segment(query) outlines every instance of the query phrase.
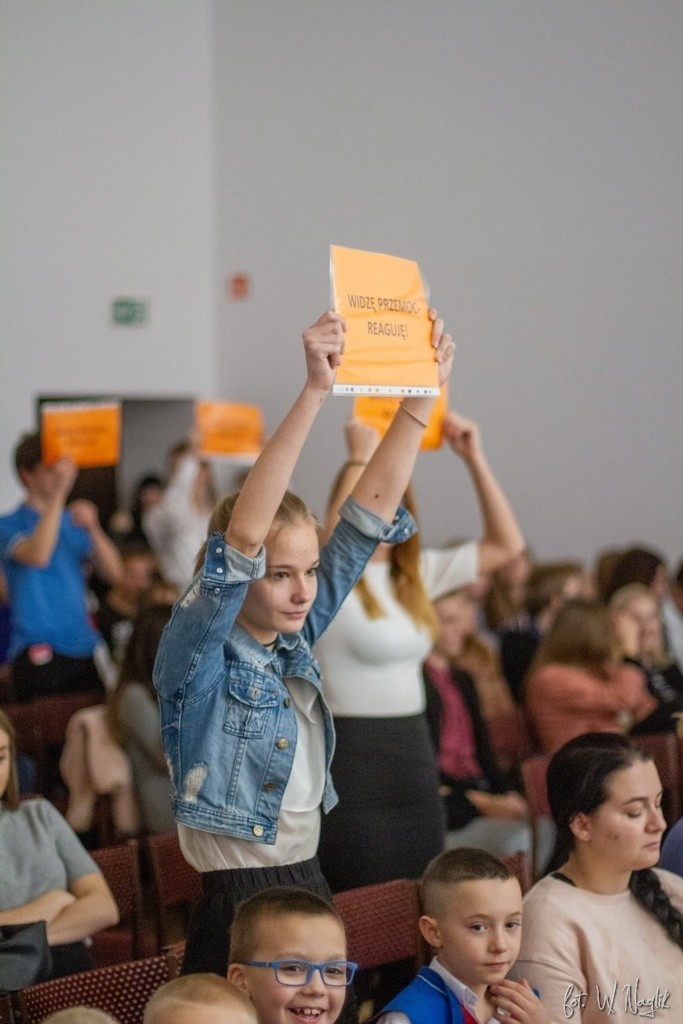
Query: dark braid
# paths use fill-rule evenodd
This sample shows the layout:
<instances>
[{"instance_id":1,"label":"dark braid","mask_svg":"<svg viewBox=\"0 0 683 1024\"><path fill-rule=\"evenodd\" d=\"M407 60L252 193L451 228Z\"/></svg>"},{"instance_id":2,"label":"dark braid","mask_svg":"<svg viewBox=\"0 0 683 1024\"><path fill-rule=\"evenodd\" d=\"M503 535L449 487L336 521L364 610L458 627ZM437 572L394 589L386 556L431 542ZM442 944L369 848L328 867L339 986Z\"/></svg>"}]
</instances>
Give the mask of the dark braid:
<instances>
[{"instance_id":1,"label":"dark braid","mask_svg":"<svg viewBox=\"0 0 683 1024\"><path fill-rule=\"evenodd\" d=\"M683 916L672 903L664 890L656 873L651 868L632 872L630 883L631 892L638 903L659 922L671 940L683 950Z\"/></svg>"}]
</instances>

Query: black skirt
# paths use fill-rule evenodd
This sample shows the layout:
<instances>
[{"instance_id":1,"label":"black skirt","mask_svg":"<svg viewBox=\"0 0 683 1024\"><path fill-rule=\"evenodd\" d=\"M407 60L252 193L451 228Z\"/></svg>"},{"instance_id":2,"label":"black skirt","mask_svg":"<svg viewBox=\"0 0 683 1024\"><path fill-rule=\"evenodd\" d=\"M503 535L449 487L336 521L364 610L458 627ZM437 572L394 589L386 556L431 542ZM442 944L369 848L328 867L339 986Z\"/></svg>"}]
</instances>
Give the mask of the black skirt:
<instances>
[{"instance_id":1,"label":"black skirt","mask_svg":"<svg viewBox=\"0 0 683 1024\"><path fill-rule=\"evenodd\" d=\"M335 718L337 737L332 776L341 801L330 814L323 816L319 857L323 872L334 892L398 878L418 878L432 858L444 849L445 829L443 805L438 792L439 783L435 756L425 715L389 718Z\"/></svg>"}]
</instances>

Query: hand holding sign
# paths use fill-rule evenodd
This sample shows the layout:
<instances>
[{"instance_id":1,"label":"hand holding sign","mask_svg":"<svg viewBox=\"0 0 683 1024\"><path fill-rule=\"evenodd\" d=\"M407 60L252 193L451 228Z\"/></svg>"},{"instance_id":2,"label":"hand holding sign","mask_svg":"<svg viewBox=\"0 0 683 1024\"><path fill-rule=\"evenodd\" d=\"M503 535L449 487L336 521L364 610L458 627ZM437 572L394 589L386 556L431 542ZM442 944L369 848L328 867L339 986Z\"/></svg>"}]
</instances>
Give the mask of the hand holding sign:
<instances>
[{"instance_id":1,"label":"hand holding sign","mask_svg":"<svg viewBox=\"0 0 683 1024\"><path fill-rule=\"evenodd\" d=\"M341 361L341 356L344 351L344 334L346 327L343 317L332 311L327 311L309 328L303 334L307 373L307 386L327 392L332 388L336 371Z\"/></svg>"}]
</instances>

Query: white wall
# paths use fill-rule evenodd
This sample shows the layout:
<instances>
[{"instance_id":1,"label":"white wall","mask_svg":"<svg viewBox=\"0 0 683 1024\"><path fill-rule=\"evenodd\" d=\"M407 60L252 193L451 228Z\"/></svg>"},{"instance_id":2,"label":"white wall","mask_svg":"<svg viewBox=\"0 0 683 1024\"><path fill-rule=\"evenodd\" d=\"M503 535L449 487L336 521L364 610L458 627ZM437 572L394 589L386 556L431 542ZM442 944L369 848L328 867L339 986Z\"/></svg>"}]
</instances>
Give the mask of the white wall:
<instances>
[{"instance_id":1,"label":"white wall","mask_svg":"<svg viewBox=\"0 0 683 1024\"><path fill-rule=\"evenodd\" d=\"M272 427L301 381L300 331L329 303L327 265L330 242L417 258L459 345L453 404L481 421L488 451L538 555L592 555L599 547L641 539L679 557L681 538L681 144L680 63L683 11L678 0L370 0L163 0L0 0L2 131L0 509L18 495L7 466L16 435L33 421L33 394L69 390L171 395L199 392L262 402ZM465 475L446 453L424 456L416 474L428 542L476 531L476 511ZM342 456L341 425L349 400L329 400L294 483L321 510L329 479ZM120 293L150 297L153 317L143 328L113 328L108 321L111 298ZM238 270L252 273L253 295L246 303L225 303L222 280Z\"/></svg>"},{"instance_id":2,"label":"white wall","mask_svg":"<svg viewBox=\"0 0 683 1024\"><path fill-rule=\"evenodd\" d=\"M529 541L540 556L591 555L604 546L645 540L675 558L683 552L681 445L681 116L680 65L683 13L679 0L561 0L388 0L217 3L219 266L225 274L247 269L253 276L253 300L220 307L225 380L244 396L259 396L279 416L302 375L298 335L328 304L328 244L334 243L418 258L437 305L459 341L453 404L480 420L492 462L513 499ZM465 476L446 453L424 456L416 476L427 540L437 542L477 530L476 512ZM319 510L341 451L340 424L351 400L332 398L295 483Z\"/></svg>"},{"instance_id":3,"label":"white wall","mask_svg":"<svg viewBox=\"0 0 683 1024\"><path fill-rule=\"evenodd\" d=\"M2 398L0 405L0 508L6 508L19 492L8 465L18 433L34 426L34 394L55 392L92 392L163 395L209 392L214 385L214 119L212 33L213 18L211 0L164 0L164 4L126 0L20 0L2 0L0 7L2 126L2 263L0 303ZM151 302L151 318L146 326L122 328L110 324L111 300L117 295L143 296Z\"/></svg>"}]
</instances>

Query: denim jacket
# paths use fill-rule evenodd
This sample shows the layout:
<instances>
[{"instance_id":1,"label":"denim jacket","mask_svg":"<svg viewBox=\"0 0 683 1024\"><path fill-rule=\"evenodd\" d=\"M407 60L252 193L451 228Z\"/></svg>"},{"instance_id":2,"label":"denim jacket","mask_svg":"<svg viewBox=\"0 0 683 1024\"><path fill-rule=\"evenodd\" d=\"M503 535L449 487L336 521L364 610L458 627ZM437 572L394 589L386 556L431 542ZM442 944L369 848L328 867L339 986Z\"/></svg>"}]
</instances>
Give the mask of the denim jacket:
<instances>
[{"instance_id":1,"label":"denim jacket","mask_svg":"<svg viewBox=\"0 0 683 1024\"><path fill-rule=\"evenodd\" d=\"M173 781L173 811L176 821L200 830L271 844L275 843L281 802L291 772L297 736L295 709L283 680L300 678L313 684L320 695L324 716L326 763L322 808L327 813L338 801L329 772L335 743L332 717L322 697L320 672L310 648L330 623L380 541L398 543L415 533L416 525L406 510L400 509L391 525L348 498L340 511L340 521L321 552L317 595L300 633L280 634L274 652L257 642L235 622L250 583L265 574L265 549L253 559L228 546L219 532L210 537L202 570L175 606L160 643L153 674L160 702L163 745Z\"/></svg>"}]
</instances>

